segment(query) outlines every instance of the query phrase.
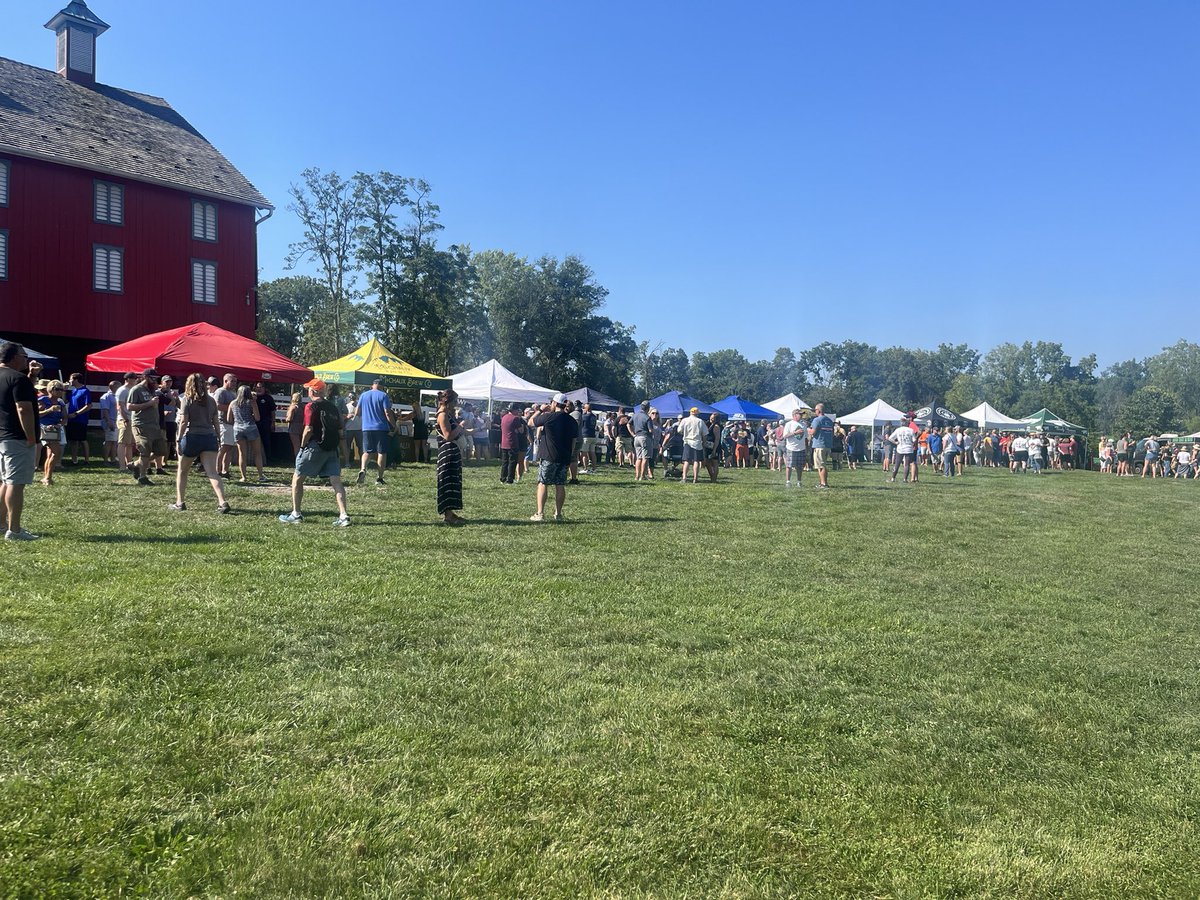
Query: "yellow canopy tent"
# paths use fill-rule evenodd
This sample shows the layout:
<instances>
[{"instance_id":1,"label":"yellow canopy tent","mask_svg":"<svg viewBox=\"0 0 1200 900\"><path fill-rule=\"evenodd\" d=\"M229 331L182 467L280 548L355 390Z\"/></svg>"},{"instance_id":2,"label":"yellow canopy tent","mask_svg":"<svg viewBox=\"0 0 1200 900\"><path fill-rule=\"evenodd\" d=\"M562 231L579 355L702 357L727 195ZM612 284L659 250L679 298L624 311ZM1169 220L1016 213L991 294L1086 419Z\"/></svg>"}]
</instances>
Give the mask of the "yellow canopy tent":
<instances>
[{"instance_id":1,"label":"yellow canopy tent","mask_svg":"<svg viewBox=\"0 0 1200 900\"><path fill-rule=\"evenodd\" d=\"M328 383L368 386L378 377L384 387L436 391L451 388L451 380L421 370L394 355L376 339L372 338L357 350L338 359L312 367L316 377Z\"/></svg>"}]
</instances>

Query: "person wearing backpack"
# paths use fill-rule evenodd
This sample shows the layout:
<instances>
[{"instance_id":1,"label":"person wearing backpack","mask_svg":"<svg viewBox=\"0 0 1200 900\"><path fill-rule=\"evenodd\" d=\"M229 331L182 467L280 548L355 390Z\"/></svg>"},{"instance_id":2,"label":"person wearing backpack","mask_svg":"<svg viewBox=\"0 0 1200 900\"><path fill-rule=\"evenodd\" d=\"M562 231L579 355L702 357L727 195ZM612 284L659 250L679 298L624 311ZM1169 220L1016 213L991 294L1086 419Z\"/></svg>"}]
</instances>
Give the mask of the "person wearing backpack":
<instances>
[{"instance_id":1,"label":"person wearing backpack","mask_svg":"<svg viewBox=\"0 0 1200 900\"><path fill-rule=\"evenodd\" d=\"M293 509L289 514L279 515L279 522L287 524L298 524L304 520L301 511L305 477L328 477L335 494L339 515L332 525L336 527L348 527L351 523L347 510L345 489L341 477L341 462L339 452L344 415L326 396L326 383L315 378L305 384L311 401L304 409L304 428L300 440L301 448L296 458L292 487Z\"/></svg>"}]
</instances>

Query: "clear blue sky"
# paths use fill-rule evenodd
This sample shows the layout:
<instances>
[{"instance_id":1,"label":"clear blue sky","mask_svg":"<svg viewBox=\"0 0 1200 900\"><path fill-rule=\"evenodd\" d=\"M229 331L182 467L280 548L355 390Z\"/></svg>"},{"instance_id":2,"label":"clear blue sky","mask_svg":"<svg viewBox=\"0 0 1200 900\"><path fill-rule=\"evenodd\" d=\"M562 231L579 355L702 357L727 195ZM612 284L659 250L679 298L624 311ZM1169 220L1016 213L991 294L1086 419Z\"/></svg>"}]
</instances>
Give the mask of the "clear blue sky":
<instances>
[{"instance_id":1,"label":"clear blue sky","mask_svg":"<svg viewBox=\"0 0 1200 900\"><path fill-rule=\"evenodd\" d=\"M307 165L342 173L385 169L431 181L446 227L442 240L529 256L579 254L611 292L605 314L637 328L636 337L694 351L735 347L752 359L841 339L919 347L964 341L983 351L1003 341L1055 340L1076 356L1096 351L1102 365L1152 353L1183 336L1194 341L1200 316L1200 128L1195 92L1200 80L1200 2L1043 2L1032 4L904 2L736 4L720 3L284 3L91 0L90 8L113 26L97 45L100 81L166 97L279 207L259 233L262 277L277 278L299 225L287 210L287 188ZM52 69L55 41L41 26L66 2L23 2L7 9L0 54Z\"/></svg>"}]
</instances>

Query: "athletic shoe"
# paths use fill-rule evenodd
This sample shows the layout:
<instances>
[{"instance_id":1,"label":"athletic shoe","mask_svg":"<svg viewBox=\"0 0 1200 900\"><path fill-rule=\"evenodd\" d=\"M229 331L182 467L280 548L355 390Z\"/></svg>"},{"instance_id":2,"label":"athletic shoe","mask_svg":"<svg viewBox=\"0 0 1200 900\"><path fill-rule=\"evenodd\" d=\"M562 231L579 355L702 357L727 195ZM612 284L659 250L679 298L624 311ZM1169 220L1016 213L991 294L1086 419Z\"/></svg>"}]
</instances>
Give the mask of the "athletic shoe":
<instances>
[{"instance_id":1,"label":"athletic shoe","mask_svg":"<svg viewBox=\"0 0 1200 900\"><path fill-rule=\"evenodd\" d=\"M341 516L333 522L333 527L348 527L352 524L349 516Z\"/></svg>"},{"instance_id":2,"label":"athletic shoe","mask_svg":"<svg viewBox=\"0 0 1200 900\"><path fill-rule=\"evenodd\" d=\"M567 517L562 513L555 513L553 519L556 522L565 522Z\"/></svg>"},{"instance_id":3,"label":"athletic shoe","mask_svg":"<svg viewBox=\"0 0 1200 900\"><path fill-rule=\"evenodd\" d=\"M791 486L791 484L790 480L785 480L785 488Z\"/></svg>"},{"instance_id":4,"label":"athletic shoe","mask_svg":"<svg viewBox=\"0 0 1200 900\"><path fill-rule=\"evenodd\" d=\"M577 485L581 482L576 478L572 478L574 479L569 479L567 482L568 485Z\"/></svg>"},{"instance_id":5,"label":"athletic shoe","mask_svg":"<svg viewBox=\"0 0 1200 900\"><path fill-rule=\"evenodd\" d=\"M37 540L41 537L22 528L17 531L6 531L4 540L8 541L32 541Z\"/></svg>"},{"instance_id":6,"label":"athletic shoe","mask_svg":"<svg viewBox=\"0 0 1200 900\"><path fill-rule=\"evenodd\" d=\"M186 510L186 503L182 502L174 503L168 504L168 510L175 511L182 511Z\"/></svg>"},{"instance_id":7,"label":"athletic shoe","mask_svg":"<svg viewBox=\"0 0 1200 900\"><path fill-rule=\"evenodd\" d=\"M293 512L278 517L279 522L286 524L297 524L303 521L303 518L301 514L293 511Z\"/></svg>"},{"instance_id":8,"label":"athletic shoe","mask_svg":"<svg viewBox=\"0 0 1200 900\"><path fill-rule=\"evenodd\" d=\"M375 484L381 486L386 484L385 480L381 477L377 477L375 480Z\"/></svg>"},{"instance_id":9,"label":"athletic shoe","mask_svg":"<svg viewBox=\"0 0 1200 900\"><path fill-rule=\"evenodd\" d=\"M148 477L142 476L137 478L137 484L144 486L155 486L155 483L151 481Z\"/></svg>"},{"instance_id":10,"label":"athletic shoe","mask_svg":"<svg viewBox=\"0 0 1200 900\"><path fill-rule=\"evenodd\" d=\"M230 512L231 508L229 502L225 501L217 506L217 512L220 514L226 514Z\"/></svg>"},{"instance_id":11,"label":"athletic shoe","mask_svg":"<svg viewBox=\"0 0 1200 900\"><path fill-rule=\"evenodd\" d=\"M365 483L365 479L366 475L365 470L360 470L357 476L356 485L362 485Z\"/></svg>"},{"instance_id":12,"label":"athletic shoe","mask_svg":"<svg viewBox=\"0 0 1200 900\"><path fill-rule=\"evenodd\" d=\"M162 467L156 467L155 474L160 475L167 475L167 470Z\"/></svg>"},{"instance_id":13,"label":"athletic shoe","mask_svg":"<svg viewBox=\"0 0 1200 900\"><path fill-rule=\"evenodd\" d=\"M544 515L537 513L530 516L530 521L537 522L542 522L544 519Z\"/></svg>"}]
</instances>

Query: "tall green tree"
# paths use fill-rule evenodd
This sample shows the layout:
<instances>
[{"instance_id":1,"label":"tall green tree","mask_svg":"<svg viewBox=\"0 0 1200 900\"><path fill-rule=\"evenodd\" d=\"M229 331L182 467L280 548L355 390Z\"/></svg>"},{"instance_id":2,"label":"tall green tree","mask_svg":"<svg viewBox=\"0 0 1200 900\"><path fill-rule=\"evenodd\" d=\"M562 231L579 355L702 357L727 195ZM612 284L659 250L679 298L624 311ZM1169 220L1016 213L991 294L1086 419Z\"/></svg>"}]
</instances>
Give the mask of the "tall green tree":
<instances>
[{"instance_id":1,"label":"tall green tree","mask_svg":"<svg viewBox=\"0 0 1200 900\"><path fill-rule=\"evenodd\" d=\"M399 218L411 205L408 190L410 179L384 171L372 174L358 172L353 178L353 200L358 210L358 220L353 236L357 264L366 277L367 293L375 298L371 317L376 335L389 347L396 347L402 326L401 321L403 313L398 297L401 266L406 252L406 245L400 230Z\"/></svg>"},{"instance_id":2,"label":"tall green tree","mask_svg":"<svg viewBox=\"0 0 1200 900\"><path fill-rule=\"evenodd\" d=\"M1146 360L1146 364L1151 384L1170 392L1176 397L1180 405L1179 410L1182 420L1200 427L1200 345L1181 340Z\"/></svg>"},{"instance_id":3,"label":"tall green tree","mask_svg":"<svg viewBox=\"0 0 1200 900\"><path fill-rule=\"evenodd\" d=\"M288 357L309 364L325 362L343 354L334 345L335 328L332 298L324 281L310 276L289 276L262 283L258 287L258 340ZM351 317L342 330L347 334L354 334L361 324L359 307L353 306L342 315Z\"/></svg>"},{"instance_id":4,"label":"tall green tree","mask_svg":"<svg viewBox=\"0 0 1200 900\"><path fill-rule=\"evenodd\" d=\"M330 299L330 337L334 354L339 356L349 351L357 342L357 326L361 316L352 306L358 295L355 282L356 236L361 214L353 183L342 178L335 172L323 173L316 167L302 171L300 184L293 183L288 190L292 199L287 208L299 218L303 229L301 240L291 243L286 261L287 269L294 269L302 260L313 259L319 264Z\"/></svg>"},{"instance_id":5,"label":"tall green tree","mask_svg":"<svg viewBox=\"0 0 1200 900\"><path fill-rule=\"evenodd\" d=\"M1123 405L1118 413L1115 424L1118 432L1130 431L1137 438L1169 432L1178 431L1181 426L1181 411L1178 397L1172 392L1153 384L1148 384L1136 390Z\"/></svg>"}]
</instances>

